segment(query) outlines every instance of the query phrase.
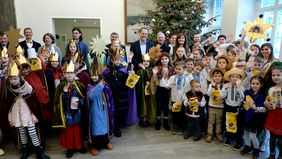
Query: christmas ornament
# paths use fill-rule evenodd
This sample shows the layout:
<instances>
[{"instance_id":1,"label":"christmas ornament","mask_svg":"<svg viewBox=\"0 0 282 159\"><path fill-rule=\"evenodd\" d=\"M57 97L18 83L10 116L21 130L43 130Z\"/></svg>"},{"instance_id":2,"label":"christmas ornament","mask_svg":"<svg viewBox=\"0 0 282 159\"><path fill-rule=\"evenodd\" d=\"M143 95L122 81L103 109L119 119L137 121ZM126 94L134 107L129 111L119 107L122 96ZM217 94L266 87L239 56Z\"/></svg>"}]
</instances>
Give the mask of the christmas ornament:
<instances>
[{"instance_id":1,"label":"christmas ornament","mask_svg":"<svg viewBox=\"0 0 282 159\"><path fill-rule=\"evenodd\" d=\"M262 19L263 15L260 15L259 18L257 18L254 22L250 22L246 21L244 23L246 27L247 34L246 34L249 38L251 43L252 43L258 39L265 39L267 38L266 31L272 27L274 25L263 23Z\"/></svg>"}]
</instances>

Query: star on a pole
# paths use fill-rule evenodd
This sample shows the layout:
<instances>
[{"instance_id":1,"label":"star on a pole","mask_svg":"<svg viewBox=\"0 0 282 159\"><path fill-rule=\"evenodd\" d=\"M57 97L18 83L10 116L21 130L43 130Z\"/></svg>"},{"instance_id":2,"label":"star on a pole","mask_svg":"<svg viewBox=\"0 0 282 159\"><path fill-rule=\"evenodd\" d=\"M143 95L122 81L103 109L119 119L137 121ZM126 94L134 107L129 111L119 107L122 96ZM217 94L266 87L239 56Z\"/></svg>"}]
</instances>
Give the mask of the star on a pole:
<instances>
[{"instance_id":1,"label":"star on a pole","mask_svg":"<svg viewBox=\"0 0 282 159\"><path fill-rule=\"evenodd\" d=\"M20 34L20 29L14 29L14 28L10 26L10 27L9 31L7 31L4 33L8 36L9 42L9 46L7 52L10 58L13 54L17 53L16 52L16 45L18 44L18 40L21 38L25 38Z\"/></svg>"},{"instance_id":2,"label":"star on a pole","mask_svg":"<svg viewBox=\"0 0 282 159\"><path fill-rule=\"evenodd\" d=\"M99 36L97 34L96 38L92 38L93 42L89 42L92 46L89 48L92 49L95 54L96 52L96 56L99 56L103 53L105 53L105 49L109 49L106 47L106 45L105 41L101 38L97 37Z\"/></svg>"},{"instance_id":3,"label":"star on a pole","mask_svg":"<svg viewBox=\"0 0 282 159\"><path fill-rule=\"evenodd\" d=\"M252 44L256 39L265 39L267 38L266 31L272 27L274 25L263 23L263 22L261 18L262 18L262 14L261 16L254 21L255 22L251 22L245 21L244 24L245 24L247 33L246 32L247 38L248 36Z\"/></svg>"}]
</instances>

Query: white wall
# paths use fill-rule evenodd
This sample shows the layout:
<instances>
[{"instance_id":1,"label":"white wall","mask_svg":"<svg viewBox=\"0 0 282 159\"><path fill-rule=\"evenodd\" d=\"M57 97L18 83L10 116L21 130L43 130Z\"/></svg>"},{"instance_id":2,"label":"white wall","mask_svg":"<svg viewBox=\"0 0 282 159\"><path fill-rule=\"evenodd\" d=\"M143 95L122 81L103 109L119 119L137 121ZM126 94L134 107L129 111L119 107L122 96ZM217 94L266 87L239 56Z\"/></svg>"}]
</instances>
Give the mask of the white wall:
<instances>
[{"instance_id":1,"label":"white wall","mask_svg":"<svg viewBox=\"0 0 282 159\"><path fill-rule=\"evenodd\" d=\"M15 6L17 22L17 27L22 29L21 32L23 32L23 28L28 27L32 27L34 34L33 39L42 43L42 35L48 32L54 33L54 27L52 23L52 18L101 18L101 34L103 38L106 42L109 42L109 37L111 33L115 31L115 32L119 33L120 40L124 42L124 4L124 0L79 0L81 1L73 0L15 0Z\"/></svg>"}]
</instances>

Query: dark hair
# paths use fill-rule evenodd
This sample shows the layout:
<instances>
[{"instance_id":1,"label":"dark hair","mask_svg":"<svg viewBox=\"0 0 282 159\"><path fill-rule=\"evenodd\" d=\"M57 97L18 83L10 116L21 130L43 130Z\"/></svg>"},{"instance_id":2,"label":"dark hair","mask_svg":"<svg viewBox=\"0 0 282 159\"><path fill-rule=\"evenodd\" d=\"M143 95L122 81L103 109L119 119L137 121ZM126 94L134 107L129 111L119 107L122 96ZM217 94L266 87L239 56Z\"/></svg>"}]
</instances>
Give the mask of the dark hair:
<instances>
[{"instance_id":1,"label":"dark hair","mask_svg":"<svg viewBox=\"0 0 282 159\"><path fill-rule=\"evenodd\" d=\"M190 58L187 58L186 60L186 64L188 62L192 62L194 65L194 59Z\"/></svg>"},{"instance_id":2,"label":"dark hair","mask_svg":"<svg viewBox=\"0 0 282 159\"><path fill-rule=\"evenodd\" d=\"M112 32L110 35L110 36L115 35L119 36L120 35L116 32Z\"/></svg>"},{"instance_id":3,"label":"dark hair","mask_svg":"<svg viewBox=\"0 0 282 159\"><path fill-rule=\"evenodd\" d=\"M52 40L52 44L56 43L55 42L55 38L54 35L51 34L51 33L47 33L43 35L43 41L45 44L45 40L44 40L46 36L49 36Z\"/></svg>"},{"instance_id":4,"label":"dark hair","mask_svg":"<svg viewBox=\"0 0 282 159\"><path fill-rule=\"evenodd\" d=\"M172 34L169 34L169 38L173 37L171 36L176 36L178 35L174 33L170 33Z\"/></svg>"},{"instance_id":5,"label":"dark hair","mask_svg":"<svg viewBox=\"0 0 282 159\"><path fill-rule=\"evenodd\" d=\"M186 66L184 62L182 61L178 61L176 62L175 62L174 66L176 67L177 66L181 66L183 68L187 67Z\"/></svg>"},{"instance_id":6,"label":"dark hair","mask_svg":"<svg viewBox=\"0 0 282 159\"><path fill-rule=\"evenodd\" d=\"M2 36L6 35L7 37L7 34L3 32L0 32L0 36Z\"/></svg>"},{"instance_id":7,"label":"dark hair","mask_svg":"<svg viewBox=\"0 0 282 159\"><path fill-rule=\"evenodd\" d=\"M75 27L72 29L72 33L74 31L78 31L81 35L79 38L80 42L81 41L83 40L82 33L81 29L77 27Z\"/></svg>"},{"instance_id":8,"label":"dark hair","mask_svg":"<svg viewBox=\"0 0 282 159\"><path fill-rule=\"evenodd\" d=\"M223 78L224 74L223 72L219 70L216 70L212 72L212 76L214 76L216 74L221 74Z\"/></svg>"},{"instance_id":9,"label":"dark hair","mask_svg":"<svg viewBox=\"0 0 282 159\"><path fill-rule=\"evenodd\" d=\"M222 38L226 39L226 36L222 34L218 36L217 40L220 40L218 39Z\"/></svg>"},{"instance_id":10,"label":"dark hair","mask_svg":"<svg viewBox=\"0 0 282 159\"><path fill-rule=\"evenodd\" d=\"M210 53L206 53L205 56L206 57L212 57L214 56Z\"/></svg>"},{"instance_id":11,"label":"dark hair","mask_svg":"<svg viewBox=\"0 0 282 159\"><path fill-rule=\"evenodd\" d=\"M202 48L196 50L199 51L200 54L203 58L205 54L205 53L204 49L200 49Z\"/></svg>"},{"instance_id":12,"label":"dark hair","mask_svg":"<svg viewBox=\"0 0 282 159\"><path fill-rule=\"evenodd\" d=\"M231 44L226 47L226 52L229 52L231 50L235 50L236 48L237 47L233 44Z\"/></svg>"},{"instance_id":13,"label":"dark hair","mask_svg":"<svg viewBox=\"0 0 282 159\"><path fill-rule=\"evenodd\" d=\"M29 27L26 28L24 28L24 32L27 30L31 30L32 33L32 29Z\"/></svg>"},{"instance_id":14,"label":"dark hair","mask_svg":"<svg viewBox=\"0 0 282 159\"><path fill-rule=\"evenodd\" d=\"M190 81L190 86L191 86L195 83L200 83L200 81L194 79Z\"/></svg>"},{"instance_id":15,"label":"dark hair","mask_svg":"<svg viewBox=\"0 0 282 159\"><path fill-rule=\"evenodd\" d=\"M274 59L273 48L272 44L270 43L265 43L261 45L261 51L263 47L268 47L270 50L270 55L269 56L270 60L273 60Z\"/></svg>"},{"instance_id":16,"label":"dark hair","mask_svg":"<svg viewBox=\"0 0 282 159\"><path fill-rule=\"evenodd\" d=\"M199 66L203 69L204 67L204 65L201 61L197 60L199 61L195 61L194 66L194 67Z\"/></svg>"},{"instance_id":17,"label":"dark hair","mask_svg":"<svg viewBox=\"0 0 282 159\"><path fill-rule=\"evenodd\" d=\"M139 33L142 33L140 32L144 29L148 31L149 33L149 29L146 27L142 27L139 29Z\"/></svg>"},{"instance_id":18,"label":"dark hair","mask_svg":"<svg viewBox=\"0 0 282 159\"><path fill-rule=\"evenodd\" d=\"M262 86L264 82L264 81L263 77L259 76L255 75L257 76L253 76L250 80L250 84L252 81L252 80L257 79L261 84Z\"/></svg>"},{"instance_id":19,"label":"dark hair","mask_svg":"<svg viewBox=\"0 0 282 159\"><path fill-rule=\"evenodd\" d=\"M64 58L65 62L66 61L70 60L71 56L71 53L69 49L70 45L72 42L73 41L69 41L69 42L66 46L66 52ZM78 54L79 52L79 51L77 43L76 44Z\"/></svg>"},{"instance_id":20,"label":"dark hair","mask_svg":"<svg viewBox=\"0 0 282 159\"><path fill-rule=\"evenodd\" d=\"M187 45L186 47L187 43L187 38L186 37L183 33L179 33L177 36L176 41L176 47L177 49L180 45L178 41L183 35L185 39L183 46L186 50Z\"/></svg>"},{"instance_id":21,"label":"dark hair","mask_svg":"<svg viewBox=\"0 0 282 159\"><path fill-rule=\"evenodd\" d=\"M264 61L262 57L258 56L256 56L254 60L254 62L263 63Z\"/></svg>"}]
</instances>

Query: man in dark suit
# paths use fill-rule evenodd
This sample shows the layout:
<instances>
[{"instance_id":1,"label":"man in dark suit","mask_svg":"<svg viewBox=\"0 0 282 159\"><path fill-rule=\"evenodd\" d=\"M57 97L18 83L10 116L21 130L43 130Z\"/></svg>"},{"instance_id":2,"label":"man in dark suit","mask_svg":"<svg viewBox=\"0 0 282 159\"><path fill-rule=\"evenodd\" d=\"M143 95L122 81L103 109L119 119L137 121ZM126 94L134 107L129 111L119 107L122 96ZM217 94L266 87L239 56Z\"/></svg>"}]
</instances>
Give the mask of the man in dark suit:
<instances>
[{"instance_id":1,"label":"man in dark suit","mask_svg":"<svg viewBox=\"0 0 282 159\"><path fill-rule=\"evenodd\" d=\"M24 55L27 59L28 55L27 50L29 48L34 48L36 52L37 52L39 48L41 45L41 44L33 40L32 39L32 34L33 36L32 29L30 28L25 28L24 31L24 35L26 39L25 40L20 42L19 45L23 48L24 52Z\"/></svg>"},{"instance_id":2,"label":"man in dark suit","mask_svg":"<svg viewBox=\"0 0 282 159\"><path fill-rule=\"evenodd\" d=\"M106 59L108 59L110 52L111 46L114 41L119 40L119 36L118 33L114 32L112 32L110 36L110 41L112 42L108 44L105 46L109 49L106 50ZM126 51L126 47L123 45L121 45L121 47L125 52L125 58L124 59L126 63L127 61L127 57L126 59L127 56Z\"/></svg>"},{"instance_id":3,"label":"man in dark suit","mask_svg":"<svg viewBox=\"0 0 282 159\"><path fill-rule=\"evenodd\" d=\"M167 45L165 43L165 37L164 33L160 32L157 34L157 40L156 45L160 44L158 45L160 45L161 52L164 52L169 53L171 48Z\"/></svg>"},{"instance_id":4,"label":"man in dark suit","mask_svg":"<svg viewBox=\"0 0 282 159\"><path fill-rule=\"evenodd\" d=\"M130 49L130 53L131 51L134 55L132 59L132 62L134 66L134 71L136 72L141 68L143 68L142 61L142 57L144 54L149 52L149 49L153 47L155 45L152 42L148 41L148 35L149 31L148 28L144 27L142 27L139 31L140 39L136 41L131 44Z\"/></svg>"}]
</instances>

